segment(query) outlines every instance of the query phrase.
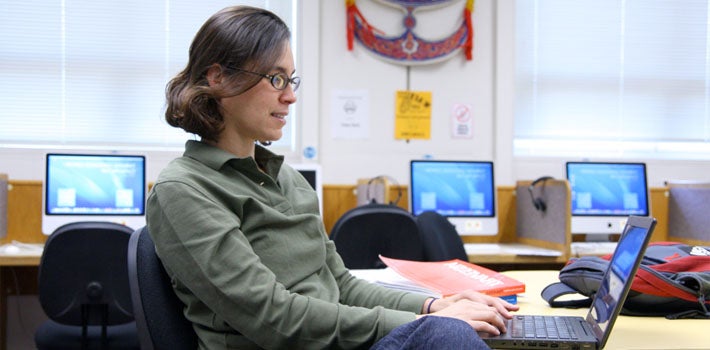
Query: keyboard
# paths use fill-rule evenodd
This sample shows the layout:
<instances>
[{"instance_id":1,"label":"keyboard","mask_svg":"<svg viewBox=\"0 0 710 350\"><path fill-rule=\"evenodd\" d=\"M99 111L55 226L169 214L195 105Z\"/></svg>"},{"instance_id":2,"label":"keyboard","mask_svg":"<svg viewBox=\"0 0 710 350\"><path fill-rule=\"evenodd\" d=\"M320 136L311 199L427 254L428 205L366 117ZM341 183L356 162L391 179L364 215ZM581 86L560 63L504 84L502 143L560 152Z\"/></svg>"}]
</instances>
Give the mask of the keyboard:
<instances>
[{"instance_id":1,"label":"keyboard","mask_svg":"<svg viewBox=\"0 0 710 350\"><path fill-rule=\"evenodd\" d=\"M576 339L578 338L572 326L565 317L555 316L516 315L511 321L510 326L511 337L515 338L540 339Z\"/></svg>"},{"instance_id":2,"label":"keyboard","mask_svg":"<svg viewBox=\"0 0 710 350\"><path fill-rule=\"evenodd\" d=\"M534 256L557 257L562 255L562 252L556 250L548 249L530 245L506 243L467 243L463 245L465 250L468 255L509 255L530 256Z\"/></svg>"},{"instance_id":3,"label":"keyboard","mask_svg":"<svg viewBox=\"0 0 710 350\"><path fill-rule=\"evenodd\" d=\"M571 254L574 256L600 256L614 253L617 243L615 242L573 242L571 245Z\"/></svg>"},{"instance_id":4,"label":"keyboard","mask_svg":"<svg viewBox=\"0 0 710 350\"><path fill-rule=\"evenodd\" d=\"M31 244L14 241L10 243L0 245L0 255L20 255L24 256L29 255L42 255L44 244Z\"/></svg>"}]
</instances>

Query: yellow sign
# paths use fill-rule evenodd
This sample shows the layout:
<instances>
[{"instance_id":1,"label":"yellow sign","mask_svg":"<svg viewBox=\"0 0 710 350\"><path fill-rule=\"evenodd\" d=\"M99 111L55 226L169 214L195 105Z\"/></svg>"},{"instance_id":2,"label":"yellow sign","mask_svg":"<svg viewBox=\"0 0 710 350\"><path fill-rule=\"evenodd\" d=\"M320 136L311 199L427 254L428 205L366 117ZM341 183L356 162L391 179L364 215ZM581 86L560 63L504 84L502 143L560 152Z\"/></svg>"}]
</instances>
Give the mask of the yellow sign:
<instances>
[{"instance_id":1,"label":"yellow sign","mask_svg":"<svg viewBox=\"0 0 710 350\"><path fill-rule=\"evenodd\" d=\"M397 91L396 96L395 127L395 139L430 139L431 131L431 111L432 93L429 91Z\"/></svg>"}]
</instances>

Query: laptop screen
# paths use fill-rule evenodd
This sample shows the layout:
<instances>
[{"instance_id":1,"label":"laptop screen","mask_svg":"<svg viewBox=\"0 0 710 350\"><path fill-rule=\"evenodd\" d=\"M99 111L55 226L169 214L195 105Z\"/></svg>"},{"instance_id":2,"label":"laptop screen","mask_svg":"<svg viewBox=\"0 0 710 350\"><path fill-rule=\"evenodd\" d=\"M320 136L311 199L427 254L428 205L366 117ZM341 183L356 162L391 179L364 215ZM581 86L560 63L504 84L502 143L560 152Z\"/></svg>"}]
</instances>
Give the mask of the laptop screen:
<instances>
[{"instance_id":1,"label":"laptop screen","mask_svg":"<svg viewBox=\"0 0 710 350\"><path fill-rule=\"evenodd\" d=\"M620 312L631 285L630 281L634 276L642 258L651 235L652 230L655 225L655 219L647 217L630 217L610 261L610 266L602 280L586 318L594 331L597 338L601 340L601 346L605 344L616 316Z\"/></svg>"}]
</instances>

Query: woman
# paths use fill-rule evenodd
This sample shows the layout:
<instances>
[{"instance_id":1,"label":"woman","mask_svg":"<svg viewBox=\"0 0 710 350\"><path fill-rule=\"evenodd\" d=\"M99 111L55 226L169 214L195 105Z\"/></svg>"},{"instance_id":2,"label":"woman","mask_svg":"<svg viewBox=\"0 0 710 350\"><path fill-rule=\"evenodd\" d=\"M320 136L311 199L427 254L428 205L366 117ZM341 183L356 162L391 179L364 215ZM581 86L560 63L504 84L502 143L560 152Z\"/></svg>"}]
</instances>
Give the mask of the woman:
<instances>
[{"instance_id":1,"label":"woman","mask_svg":"<svg viewBox=\"0 0 710 350\"><path fill-rule=\"evenodd\" d=\"M193 323L202 349L285 348L289 349L360 348L396 348L407 342L420 347L427 340L445 348L459 347L445 342L458 339L469 346L484 346L475 331L497 333L504 330L504 321L516 307L498 299L471 292L443 299L393 291L357 279L350 274L327 237L319 214L316 194L298 172L283 163L283 159L258 144L280 139L290 105L296 102L295 92L299 85L289 41L290 30L276 15L262 9L236 6L224 9L211 17L197 33L190 48L188 66L168 84L166 120L169 124L199 136L201 141L187 141L184 155L170 163L161 173L148 198L147 222L156 250L173 282L176 293L185 304L185 315ZM422 317L424 313L444 317Z\"/></svg>"}]
</instances>

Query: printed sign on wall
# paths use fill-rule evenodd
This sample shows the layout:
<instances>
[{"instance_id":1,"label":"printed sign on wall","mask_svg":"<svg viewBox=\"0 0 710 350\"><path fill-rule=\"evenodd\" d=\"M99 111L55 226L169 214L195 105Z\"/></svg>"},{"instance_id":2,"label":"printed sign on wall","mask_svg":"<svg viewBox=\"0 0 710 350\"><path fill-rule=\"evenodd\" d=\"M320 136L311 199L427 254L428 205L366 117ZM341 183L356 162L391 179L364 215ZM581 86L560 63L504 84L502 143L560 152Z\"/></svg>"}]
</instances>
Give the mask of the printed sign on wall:
<instances>
[{"instance_id":1,"label":"printed sign on wall","mask_svg":"<svg viewBox=\"0 0 710 350\"><path fill-rule=\"evenodd\" d=\"M331 103L331 130L333 138L338 139L365 139L369 138L369 94L367 90L336 90L332 92Z\"/></svg>"},{"instance_id":2,"label":"printed sign on wall","mask_svg":"<svg viewBox=\"0 0 710 350\"><path fill-rule=\"evenodd\" d=\"M451 128L453 138L472 138L473 134L473 127L472 106L465 104L454 104L451 113Z\"/></svg>"},{"instance_id":3,"label":"printed sign on wall","mask_svg":"<svg viewBox=\"0 0 710 350\"><path fill-rule=\"evenodd\" d=\"M395 139L430 139L431 131L431 113L432 93L429 91L397 91L396 96L395 129Z\"/></svg>"}]
</instances>

